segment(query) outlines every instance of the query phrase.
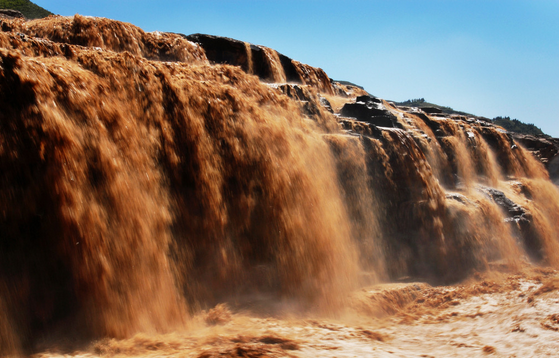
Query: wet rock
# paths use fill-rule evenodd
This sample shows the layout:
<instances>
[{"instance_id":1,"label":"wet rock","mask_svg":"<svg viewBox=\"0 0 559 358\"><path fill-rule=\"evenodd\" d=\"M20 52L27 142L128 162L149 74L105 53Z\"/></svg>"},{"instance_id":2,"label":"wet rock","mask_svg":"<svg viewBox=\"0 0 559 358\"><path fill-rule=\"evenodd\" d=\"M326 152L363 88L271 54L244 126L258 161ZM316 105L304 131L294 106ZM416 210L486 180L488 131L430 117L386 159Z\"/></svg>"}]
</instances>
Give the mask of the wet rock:
<instances>
[{"instance_id":1,"label":"wet rock","mask_svg":"<svg viewBox=\"0 0 559 358\"><path fill-rule=\"evenodd\" d=\"M340 120L341 127L349 134L354 135L362 135L374 138L379 138L382 136L382 132L376 125L369 123L358 121L351 119L347 118Z\"/></svg>"},{"instance_id":2,"label":"wet rock","mask_svg":"<svg viewBox=\"0 0 559 358\"><path fill-rule=\"evenodd\" d=\"M432 119L427 115L425 113L421 112L412 111L413 114L418 117L433 131L434 135L438 138L446 137L451 135L450 133L446 133L441 127L441 126L438 121Z\"/></svg>"},{"instance_id":3,"label":"wet rock","mask_svg":"<svg viewBox=\"0 0 559 358\"><path fill-rule=\"evenodd\" d=\"M298 101L312 101L313 97L312 93L306 88L302 86L294 84L283 84L276 87L289 97Z\"/></svg>"},{"instance_id":4,"label":"wet rock","mask_svg":"<svg viewBox=\"0 0 559 358\"><path fill-rule=\"evenodd\" d=\"M505 217L505 222L509 223L513 234L517 239L521 241L526 250L533 260L540 261L543 259L543 241L538 231L535 226L532 215L528 210L509 199L502 191L492 188L484 187L480 187L479 190L489 196L501 209Z\"/></svg>"},{"instance_id":5,"label":"wet rock","mask_svg":"<svg viewBox=\"0 0 559 358\"><path fill-rule=\"evenodd\" d=\"M185 37L190 41L198 44L205 50L207 58L214 63L224 64L228 64L241 67L245 72L254 74L264 80L269 80L273 78L273 70L263 48L259 46L250 44L230 38L203 34L192 34ZM301 83L301 79L291 59L279 53L277 53L282 67L288 82L296 82Z\"/></svg>"},{"instance_id":6,"label":"wet rock","mask_svg":"<svg viewBox=\"0 0 559 358\"><path fill-rule=\"evenodd\" d=\"M507 216L507 218L517 218L526 214L526 210L505 196L504 192L496 189L490 188L484 188L483 192L489 195L494 202L500 207Z\"/></svg>"},{"instance_id":7,"label":"wet rock","mask_svg":"<svg viewBox=\"0 0 559 358\"><path fill-rule=\"evenodd\" d=\"M320 110L316 103L317 102L311 101L309 102L305 101L301 101L303 112L304 114L313 119L316 119L319 115L320 117Z\"/></svg>"},{"instance_id":8,"label":"wet rock","mask_svg":"<svg viewBox=\"0 0 559 358\"><path fill-rule=\"evenodd\" d=\"M355 103L346 103L339 114L344 117L349 117L381 127L396 127L396 117L384 107L380 100L369 96L360 96Z\"/></svg>"},{"instance_id":9,"label":"wet rock","mask_svg":"<svg viewBox=\"0 0 559 358\"><path fill-rule=\"evenodd\" d=\"M241 67L245 72L249 72L249 62L247 54L247 48L245 42L225 37L216 36L201 34L194 34L185 36L189 41L197 43L205 50L207 58L214 63L227 64ZM250 49L257 60L258 59L262 58L264 55L259 47L250 44Z\"/></svg>"},{"instance_id":10,"label":"wet rock","mask_svg":"<svg viewBox=\"0 0 559 358\"><path fill-rule=\"evenodd\" d=\"M446 199L447 199L456 201L464 205L475 205L473 202L464 195L459 193L448 193L445 195Z\"/></svg>"},{"instance_id":11,"label":"wet rock","mask_svg":"<svg viewBox=\"0 0 559 358\"><path fill-rule=\"evenodd\" d=\"M332 108L331 103L324 97L320 97L319 99L320 103L325 109L331 113L335 113L334 112Z\"/></svg>"},{"instance_id":12,"label":"wet rock","mask_svg":"<svg viewBox=\"0 0 559 358\"><path fill-rule=\"evenodd\" d=\"M312 86L321 92L331 94L343 94L344 91L334 87L330 78L322 69L307 65L294 60L272 49L229 38L202 34L183 35L189 41L199 44L204 50L207 57L212 63L227 64L240 67L246 72L258 76L261 80L272 83L297 83Z\"/></svg>"},{"instance_id":13,"label":"wet rock","mask_svg":"<svg viewBox=\"0 0 559 358\"><path fill-rule=\"evenodd\" d=\"M499 149L506 144L500 142L501 136L496 134L494 127L486 127L482 126L480 132L485 141L494 149ZM515 143L513 138L511 134L501 129L497 129L498 132L505 134L507 144L510 148Z\"/></svg>"},{"instance_id":14,"label":"wet rock","mask_svg":"<svg viewBox=\"0 0 559 358\"><path fill-rule=\"evenodd\" d=\"M272 85L282 91L286 95L294 100L299 101L302 106L303 112L308 116L316 119L317 116L320 116L320 110L319 106L323 107L327 110L332 113L333 112L331 108L330 104L324 97L319 97L310 90L307 86L294 84L283 84L279 85Z\"/></svg>"}]
</instances>

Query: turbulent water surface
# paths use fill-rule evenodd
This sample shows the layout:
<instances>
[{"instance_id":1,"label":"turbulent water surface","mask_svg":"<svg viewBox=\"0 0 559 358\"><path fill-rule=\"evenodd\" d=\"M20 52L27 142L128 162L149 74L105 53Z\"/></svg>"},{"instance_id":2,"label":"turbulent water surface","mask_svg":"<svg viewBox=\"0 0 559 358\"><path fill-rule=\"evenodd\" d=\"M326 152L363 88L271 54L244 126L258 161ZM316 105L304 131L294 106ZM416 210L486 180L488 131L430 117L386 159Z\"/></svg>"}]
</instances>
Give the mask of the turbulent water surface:
<instances>
[{"instance_id":1,"label":"turbulent water surface","mask_svg":"<svg viewBox=\"0 0 559 358\"><path fill-rule=\"evenodd\" d=\"M559 192L542 164L501 129L480 118L432 115L364 96L354 105L379 110L388 128L338 114L342 105L366 94L362 89L331 82L322 70L282 57L272 49L242 44L242 67L210 62L203 47L178 34L147 33L129 24L77 15L71 18L53 17L42 20L0 20L0 355L11 355L255 357L304 356L348 357L359 356L443 357L496 355L505 357L554 356L559 347ZM285 65L295 70L287 77Z\"/></svg>"}]
</instances>

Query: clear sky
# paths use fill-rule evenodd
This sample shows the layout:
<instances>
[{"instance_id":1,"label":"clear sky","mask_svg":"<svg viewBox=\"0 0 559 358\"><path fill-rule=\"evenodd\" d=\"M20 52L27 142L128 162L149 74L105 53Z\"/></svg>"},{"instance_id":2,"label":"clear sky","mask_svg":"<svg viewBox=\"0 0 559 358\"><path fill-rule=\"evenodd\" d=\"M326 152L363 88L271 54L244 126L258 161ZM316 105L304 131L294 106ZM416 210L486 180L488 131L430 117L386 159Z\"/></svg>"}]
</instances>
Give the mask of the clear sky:
<instances>
[{"instance_id":1,"label":"clear sky","mask_svg":"<svg viewBox=\"0 0 559 358\"><path fill-rule=\"evenodd\" d=\"M331 78L350 81L364 86L367 91L382 98L399 101L423 97L428 101L486 117L506 116L537 125L547 134L559 138L559 0L371 0L367 1L299 0L205 0L201 1L141 0L34 0L37 4L56 14L70 16L76 14L105 17L132 23L147 31L167 31L187 34L202 33L225 36L270 47L296 60L324 69Z\"/></svg>"}]
</instances>

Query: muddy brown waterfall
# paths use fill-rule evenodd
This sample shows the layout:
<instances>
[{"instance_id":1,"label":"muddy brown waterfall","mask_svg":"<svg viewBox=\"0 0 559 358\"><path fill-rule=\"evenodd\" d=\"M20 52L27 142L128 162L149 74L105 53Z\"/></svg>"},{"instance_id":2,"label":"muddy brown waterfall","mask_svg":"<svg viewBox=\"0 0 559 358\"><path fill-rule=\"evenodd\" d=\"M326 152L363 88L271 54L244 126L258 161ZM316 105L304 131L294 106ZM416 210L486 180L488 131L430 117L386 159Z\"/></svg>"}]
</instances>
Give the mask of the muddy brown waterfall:
<instances>
[{"instance_id":1,"label":"muddy brown waterfall","mask_svg":"<svg viewBox=\"0 0 559 358\"><path fill-rule=\"evenodd\" d=\"M163 33L147 33L131 25L105 19L51 17L44 20L0 20L0 249L0 354L31 353L65 340L83 344L105 337L126 338L139 333L152 334L185 330L197 312L223 302L240 306L249 298L265 298L292 312L335 316L351 291L363 285L411 277L434 283L454 283L498 263L512 268L527 264L559 266L559 194L542 165L499 128L480 120L463 117L440 118L368 97L363 90L331 81L322 70L292 60L270 49L238 41ZM377 126L368 121L333 114L346 102L356 102L366 108L377 105L393 126ZM219 58L209 41L230 41L231 51Z\"/></svg>"},{"instance_id":2,"label":"muddy brown waterfall","mask_svg":"<svg viewBox=\"0 0 559 358\"><path fill-rule=\"evenodd\" d=\"M338 190L334 162L316 124L304 119L293 102L234 67L208 65L197 47L177 37L169 39L192 49L188 63L150 61L127 52L119 54L48 41L49 50L63 56L45 56L39 40L30 36L25 43L10 32L1 34L9 49L2 49L2 180L2 278L8 288L2 295L15 317L17 335L27 344L60 324L73 330L77 327L86 335L126 337L136 332L172 330L186 323L189 310L197 305L261 290L327 306L353 285L356 269L348 219ZM77 18L66 20L77 33L95 21L102 29L115 23ZM21 31L40 33L53 25L48 21L21 24ZM31 42L32 57L17 51Z\"/></svg>"}]
</instances>

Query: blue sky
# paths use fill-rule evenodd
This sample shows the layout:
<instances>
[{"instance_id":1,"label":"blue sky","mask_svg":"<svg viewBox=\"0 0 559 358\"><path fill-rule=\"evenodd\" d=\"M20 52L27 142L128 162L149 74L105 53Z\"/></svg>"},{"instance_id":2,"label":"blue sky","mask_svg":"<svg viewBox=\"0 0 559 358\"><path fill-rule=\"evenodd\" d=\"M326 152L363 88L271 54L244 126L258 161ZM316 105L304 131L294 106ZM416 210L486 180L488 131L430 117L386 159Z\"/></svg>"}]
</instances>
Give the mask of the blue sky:
<instances>
[{"instance_id":1,"label":"blue sky","mask_svg":"<svg viewBox=\"0 0 559 358\"><path fill-rule=\"evenodd\" d=\"M61 0L35 0L37 4L57 14L70 16L76 14L106 17L135 24L146 31L167 31L187 34L202 33L225 36L270 47L299 61L323 68L331 78L350 81L362 85L371 93L382 98L399 101L422 97L428 101L486 117L507 116L538 125L546 133L559 138L559 0L385 0L353 1L305 0L261 1L207 0L203 1Z\"/></svg>"}]
</instances>

